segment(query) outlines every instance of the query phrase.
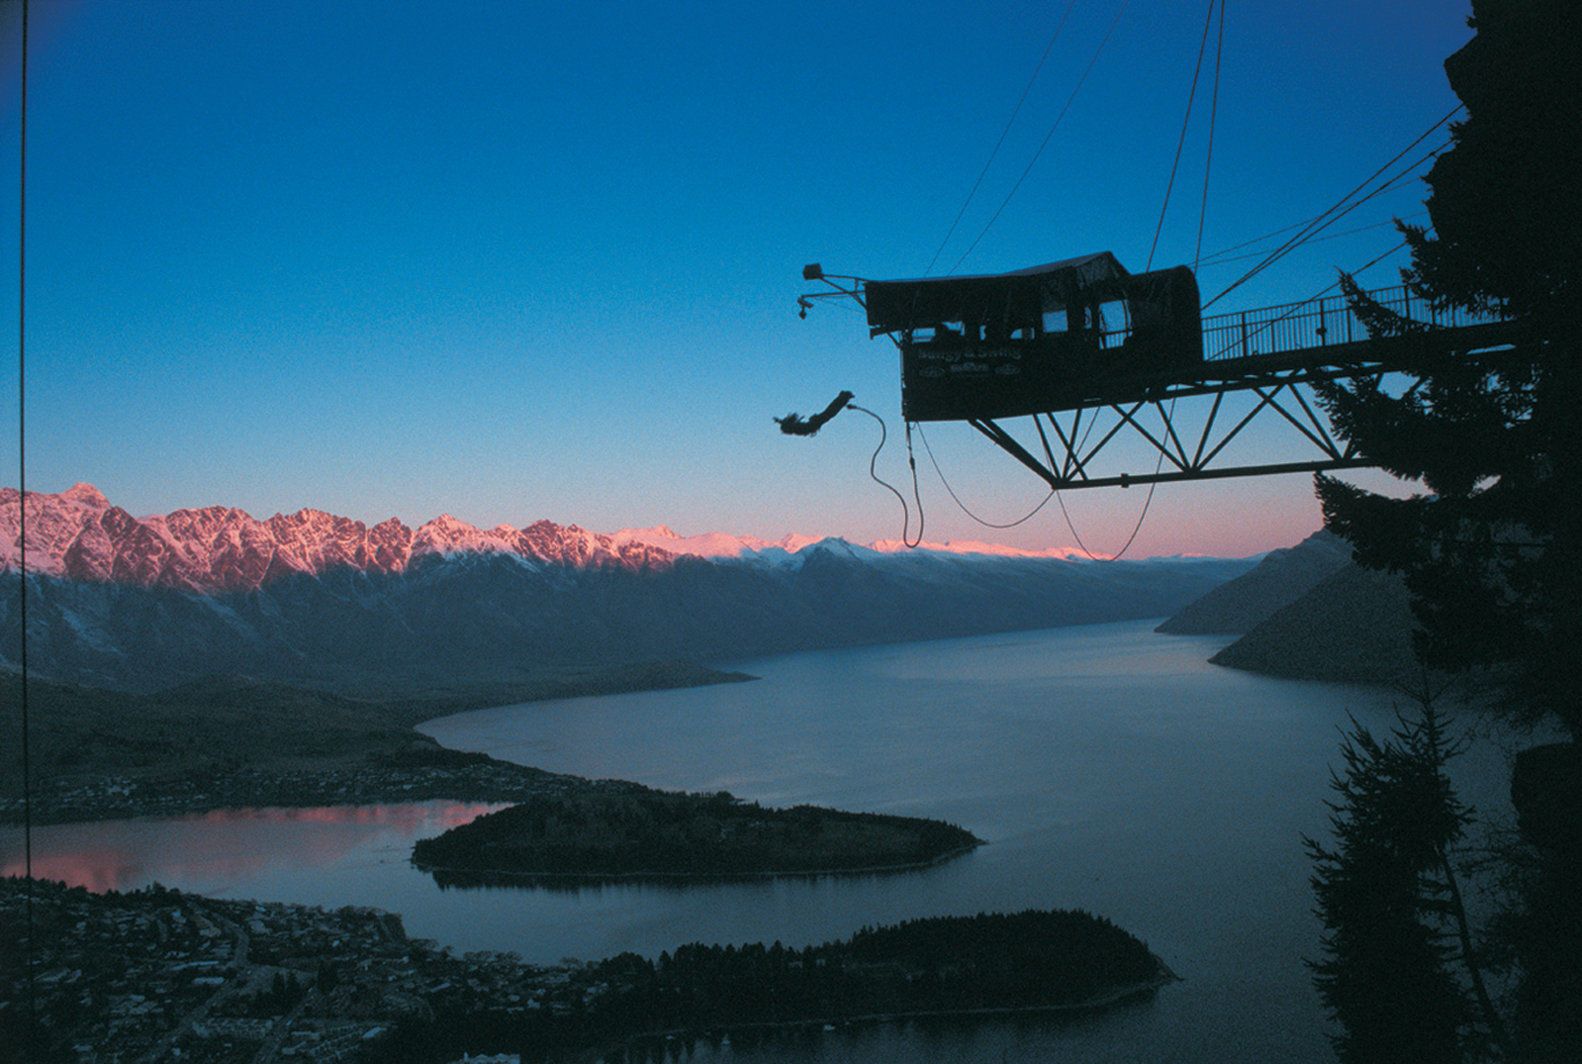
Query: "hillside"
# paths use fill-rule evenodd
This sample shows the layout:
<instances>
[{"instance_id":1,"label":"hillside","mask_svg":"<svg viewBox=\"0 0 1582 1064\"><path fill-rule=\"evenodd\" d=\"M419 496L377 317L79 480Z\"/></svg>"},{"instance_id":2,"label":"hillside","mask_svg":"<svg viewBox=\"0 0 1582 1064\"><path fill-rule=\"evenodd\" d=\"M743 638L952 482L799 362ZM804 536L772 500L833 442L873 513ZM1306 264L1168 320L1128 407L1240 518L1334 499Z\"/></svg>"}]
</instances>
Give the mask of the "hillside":
<instances>
[{"instance_id":1,"label":"hillside","mask_svg":"<svg viewBox=\"0 0 1582 1064\"><path fill-rule=\"evenodd\" d=\"M1397 576L1349 564L1318 584L1294 602L1271 615L1210 659L1213 663L1286 678L1343 682L1386 683L1409 682L1418 672L1410 638L1414 623L1406 590Z\"/></svg>"},{"instance_id":2,"label":"hillside","mask_svg":"<svg viewBox=\"0 0 1582 1064\"><path fill-rule=\"evenodd\" d=\"M1371 683L1409 682L1417 672L1410 635L1415 625L1405 588L1397 576L1361 568L1350 560L1350 546L1341 538L1322 529L1291 548L1270 552L1254 568L1208 591L1155 629L1162 634L1237 634L1242 636L1209 659L1215 664L1292 679Z\"/></svg>"},{"instance_id":3,"label":"hillside","mask_svg":"<svg viewBox=\"0 0 1582 1064\"><path fill-rule=\"evenodd\" d=\"M1294 547L1272 551L1249 571L1205 593L1156 628L1160 633L1192 635L1238 634L1249 631L1286 606L1299 599L1318 584L1350 564L1350 546L1338 536L1321 529Z\"/></svg>"}]
</instances>

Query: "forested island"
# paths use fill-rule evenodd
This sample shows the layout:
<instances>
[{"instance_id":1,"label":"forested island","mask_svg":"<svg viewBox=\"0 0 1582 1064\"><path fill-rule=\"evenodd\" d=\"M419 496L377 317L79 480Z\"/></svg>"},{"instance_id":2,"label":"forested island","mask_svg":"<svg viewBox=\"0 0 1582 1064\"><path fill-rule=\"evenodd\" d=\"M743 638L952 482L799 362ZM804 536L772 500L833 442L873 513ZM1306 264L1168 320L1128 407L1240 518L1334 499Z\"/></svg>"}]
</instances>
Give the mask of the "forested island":
<instances>
[{"instance_id":1,"label":"forested island","mask_svg":"<svg viewBox=\"0 0 1582 1064\"><path fill-rule=\"evenodd\" d=\"M804 805L779 810L744 802L723 791L710 795L677 793L635 788L621 791L587 789L571 793L537 794L514 806L481 817L414 845L413 863L433 874L440 886L470 886L574 878L707 878L901 870L924 866L969 850L982 842L959 826L928 819L840 811Z\"/></svg>"}]
</instances>

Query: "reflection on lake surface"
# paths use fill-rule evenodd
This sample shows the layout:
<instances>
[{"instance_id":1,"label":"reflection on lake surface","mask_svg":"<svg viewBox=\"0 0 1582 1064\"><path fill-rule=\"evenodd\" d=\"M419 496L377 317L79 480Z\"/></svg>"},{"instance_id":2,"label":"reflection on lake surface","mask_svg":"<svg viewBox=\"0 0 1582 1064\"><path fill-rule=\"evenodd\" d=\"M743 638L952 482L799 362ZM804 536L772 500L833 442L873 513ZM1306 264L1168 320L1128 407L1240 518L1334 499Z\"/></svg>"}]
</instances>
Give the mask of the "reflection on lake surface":
<instances>
[{"instance_id":1,"label":"reflection on lake surface","mask_svg":"<svg viewBox=\"0 0 1582 1064\"><path fill-rule=\"evenodd\" d=\"M297 873L355 863L372 856L388 857L396 847L470 821L500 805L437 801L414 804L318 808L221 810L177 818L156 818L47 826L34 829L32 864L34 875L99 892L140 888L154 882L212 895L228 894L231 884L251 884L267 877L275 866L286 865ZM19 831L0 828L0 875L21 876L26 869Z\"/></svg>"},{"instance_id":2,"label":"reflection on lake surface","mask_svg":"<svg viewBox=\"0 0 1582 1064\"><path fill-rule=\"evenodd\" d=\"M1388 726L1392 702L1385 691L1278 681L1206 665L1223 640L1155 635L1144 622L811 653L730 665L762 677L752 683L504 707L453 716L423 726L443 743L557 771L695 791L722 790L777 806L807 801L850 809L938 817L963 825L989 843L963 858L913 875L714 883L690 887L627 883L571 889L442 890L408 863L411 842L473 815L478 807L439 803L328 817L271 813L36 829L36 867L68 869L90 886L134 887L153 880L202 893L331 906L375 905L402 913L409 933L461 949L513 949L537 963L634 951L652 956L686 941L816 943L848 936L860 926L925 916L1057 907L1099 912L1145 940L1184 978L1150 1001L1098 1016L985 1024L903 1024L694 1049L696 1061L1061 1061L1306 1062L1330 1059L1321 1013L1302 960L1318 950L1301 835L1323 833L1328 775L1348 713L1369 726ZM1496 771L1468 795L1486 812L1504 799ZM15 865L20 832L0 832L0 859Z\"/></svg>"}]
</instances>

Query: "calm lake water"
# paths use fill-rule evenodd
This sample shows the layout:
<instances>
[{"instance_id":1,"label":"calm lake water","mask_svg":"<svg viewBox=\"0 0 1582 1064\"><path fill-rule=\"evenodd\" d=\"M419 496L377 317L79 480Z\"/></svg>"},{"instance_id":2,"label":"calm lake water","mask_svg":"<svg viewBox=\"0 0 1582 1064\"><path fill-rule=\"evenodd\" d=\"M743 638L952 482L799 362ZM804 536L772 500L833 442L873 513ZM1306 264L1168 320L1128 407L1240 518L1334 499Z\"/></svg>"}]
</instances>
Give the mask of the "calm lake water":
<instances>
[{"instance_id":1,"label":"calm lake water","mask_svg":"<svg viewBox=\"0 0 1582 1064\"><path fill-rule=\"evenodd\" d=\"M406 862L411 844L487 808L453 803L355 809L235 813L34 829L35 873L107 890L156 882L206 894L322 905L374 905L402 913L408 933L460 949L510 949L537 963L634 951L651 956L687 941L814 943L847 936L862 925L936 915L1072 906L1104 915L1148 942L1183 979L1151 1000L1098 1016L974 1025L947 1023L890 1025L784 1037L765 1046L696 1047L698 1062L1045 1061L1313 1062L1331 1059L1323 1017L1302 959L1317 955L1317 932L1300 836L1324 832L1330 768L1348 715L1385 729L1397 700L1377 689L1271 680L1205 664L1225 640L1154 635L1150 623L1129 623L804 654L732 664L762 678L753 683L502 707L433 720L422 728L446 745L580 776L629 779L664 788L729 792L774 806L810 802L850 809L939 817L966 826L989 844L941 867L901 876L771 881L686 887L628 885L569 889L441 890ZM1463 759L1458 775L1480 809L1502 816L1501 753L1488 748ZM20 831L0 829L0 866L19 873Z\"/></svg>"}]
</instances>

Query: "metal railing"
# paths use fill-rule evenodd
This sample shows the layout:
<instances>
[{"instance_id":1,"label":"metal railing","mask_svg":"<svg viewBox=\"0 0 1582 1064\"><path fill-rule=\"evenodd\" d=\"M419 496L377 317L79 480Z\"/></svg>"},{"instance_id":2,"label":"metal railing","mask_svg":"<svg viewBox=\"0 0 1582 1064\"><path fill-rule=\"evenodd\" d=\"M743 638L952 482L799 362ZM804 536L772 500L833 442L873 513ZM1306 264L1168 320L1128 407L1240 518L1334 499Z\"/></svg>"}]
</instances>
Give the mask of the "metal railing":
<instances>
[{"instance_id":1,"label":"metal railing","mask_svg":"<svg viewBox=\"0 0 1582 1064\"><path fill-rule=\"evenodd\" d=\"M1337 294L1309 301L1205 317L1202 322L1205 361L1211 361L1311 349L1366 340L1368 331L1351 309L1345 296ZM1458 308L1435 308L1430 302L1403 285L1368 291L1367 295L1388 310L1432 328L1448 328L1484 324L1504 320L1497 315L1473 314Z\"/></svg>"}]
</instances>

